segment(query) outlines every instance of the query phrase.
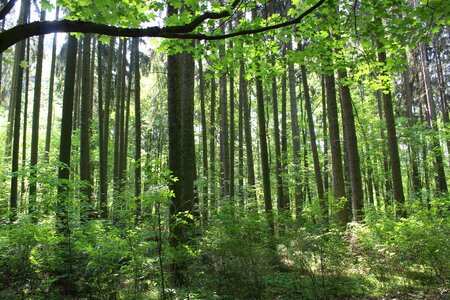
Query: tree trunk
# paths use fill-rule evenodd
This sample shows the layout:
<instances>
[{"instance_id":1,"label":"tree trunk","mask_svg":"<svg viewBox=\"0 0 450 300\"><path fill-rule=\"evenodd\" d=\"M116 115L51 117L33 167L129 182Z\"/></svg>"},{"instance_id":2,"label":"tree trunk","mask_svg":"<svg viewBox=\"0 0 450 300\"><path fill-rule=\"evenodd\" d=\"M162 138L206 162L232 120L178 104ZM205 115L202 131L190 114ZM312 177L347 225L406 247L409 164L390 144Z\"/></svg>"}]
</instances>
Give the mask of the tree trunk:
<instances>
[{"instance_id":1,"label":"tree trunk","mask_svg":"<svg viewBox=\"0 0 450 300\"><path fill-rule=\"evenodd\" d=\"M393 114L392 96L390 90L384 90L382 95L388 139L388 144L390 157L392 178L393 194L394 201L398 204L397 211L399 216L404 217L406 216L406 212L404 208L405 199L403 190L401 170L396 131L394 113ZM377 42L378 54L378 62L385 66L386 64L386 54L381 43L382 42Z\"/></svg>"},{"instance_id":2,"label":"tree trunk","mask_svg":"<svg viewBox=\"0 0 450 300\"><path fill-rule=\"evenodd\" d=\"M282 86L281 103L281 160L282 176L286 176L288 173L288 167L287 161L288 157L287 134L287 76L285 70L282 75L282 79L281 86ZM284 205L284 209L288 212L290 208L289 186L286 179L283 183ZM285 52L285 50L282 51Z\"/></svg>"},{"instance_id":3,"label":"tree trunk","mask_svg":"<svg viewBox=\"0 0 450 300\"><path fill-rule=\"evenodd\" d=\"M56 228L58 233L64 237L64 241L59 244L65 254L61 266L61 276L57 277L55 284L68 294L73 294L75 286L70 274L72 274L72 267L70 261L70 248L67 244L70 240L71 231L69 219L69 196L70 186L68 182L70 175L72 132L72 128L74 101L74 87L76 70L77 40L75 36L69 34L69 40L67 46L68 51L66 58L64 84L60 141L59 152L59 161L63 164L59 167L58 174L59 184L56 211Z\"/></svg>"},{"instance_id":4,"label":"tree trunk","mask_svg":"<svg viewBox=\"0 0 450 300\"><path fill-rule=\"evenodd\" d=\"M196 180L195 148L194 125L194 97L195 93L194 89L195 85L195 80L194 76L195 72L195 64L193 54L185 52L182 57L183 63L182 67L183 73L182 102L182 131L182 155L183 167L182 179L183 191L182 198L184 210L189 212L189 214L196 215L198 211L194 211L195 205L194 181ZM192 219L188 219L188 223L191 223Z\"/></svg>"},{"instance_id":5,"label":"tree trunk","mask_svg":"<svg viewBox=\"0 0 450 300\"><path fill-rule=\"evenodd\" d=\"M337 105L336 97L335 80L334 74L328 75L328 73L325 77L326 94L329 129L330 145L331 152L332 172L333 192L334 200L337 205L337 210L334 214L336 219L336 223L341 227L345 227L349 220L348 200L346 198L345 187L342 163L342 157L339 133L339 129Z\"/></svg>"},{"instance_id":6,"label":"tree trunk","mask_svg":"<svg viewBox=\"0 0 450 300\"><path fill-rule=\"evenodd\" d=\"M348 158L349 174L351 187L353 220L358 222L362 220L362 212L364 200L363 188L362 184L360 162L356 132L351 95L348 85L345 83L348 79L346 70L338 70L338 75L341 99L341 108L343 123L345 124L344 128L345 132L345 145L347 150Z\"/></svg>"},{"instance_id":7,"label":"tree trunk","mask_svg":"<svg viewBox=\"0 0 450 300\"><path fill-rule=\"evenodd\" d=\"M27 164L27 134L28 115L29 95L30 73L30 69L28 66L25 71L25 79L24 96L23 111L24 109L23 116L23 130L24 134L22 136L22 168L25 169ZM21 185L20 202L18 205L20 208L21 204L25 204L25 197L27 192L26 183L25 185L26 180L25 176L22 176L21 181ZM26 42L26 53L25 60L31 65L30 48L30 38Z\"/></svg>"},{"instance_id":8,"label":"tree trunk","mask_svg":"<svg viewBox=\"0 0 450 300\"><path fill-rule=\"evenodd\" d=\"M268 218L271 234L274 235L275 231L274 224L272 208L271 191L270 180L270 173L268 155L268 150L266 129L266 125L263 94L263 88L261 78L258 76L256 76L256 90L258 123L259 133L259 139L261 155L261 164L263 184L264 205L266 214Z\"/></svg>"},{"instance_id":9,"label":"tree trunk","mask_svg":"<svg viewBox=\"0 0 450 300\"><path fill-rule=\"evenodd\" d=\"M227 83L227 77L225 73L221 72L219 80L219 87L220 93L219 97L220 105L220 139L221 167L223 174L221 174L222 197L230 197L230 155L229 150L228 117L228 106ZM225 56L225 45L219 47L219 57L223 59Z\"/></svg>"},{"instance_id":10,"label":"tree trunk","mask_svg":"<svg viewBox=\"0 0 450 300\"><path fill-rule=\"evenodd\" d=\"M216 111L216 82L214 77L214 73L212 73L211 86L211 91L210 124L211 124L210 131L210 178L209 182L210 188L210 212L216 209L216 197L215 166L215 161L216 153L215 155L216 147L216 129L215 131L216 123L215 117Z\"/></svg>"},{"instance_id":11,"label":"tree trunk","mask_svg":"<svg viewBox=\"0 0 450 300\"><path fill-rule=\"evenodd\" d=\"M244 77L245 73L245 66L243 61L240 61L240 96L242 97L244 114L244 120L245 142L246 146L247 166L247 173L248 195L248 199L250 199L252 203L256 203L256 197L255 184L256 184L254 167L253 152L252 140L251 119L251 113L249 100L248 96L247 83Z\"/></svg>"},{"instance_id":12,"label":"tree trunk","mask_svg":"<svg viewBox=\"0 0 450 300\"><path fill-rule=\"evenodd\" d=\"M115 38L111 37L109 48L108 62L104 104L104 108L98 111L102 112L99 116L99 123L103 123L102 129L100 132L100 146L99 153L100 151L99 164L100 162L99 171L99 183L100 195L99 199L100 215L101 218L106 219L108 215L107 203L108 187L108 161L109 129L110 108L112 95L112 83L113 63L115 43ZM99 105L101 109L103 107Z\"/></svg>"},{"instance_id":13,"label":"tree trunk","mask_svg":"<svg viewBox=\"0 0 450 300\"><path fill-rule=\"evenodd\" d=\"M199 63L199 94L201 110L201 116L202 138L202 152L203 178L204 182L202 186L203 187L202 192L203 196L201 214L204 221L208 220L208 184L209 180L208 171L208 156L207 149L208 145L207 132L208 130L206 120L205 97L205 84L203 68L202 60L200 58Z\"/></svg>"},{"instance_id":14,"label":"tree trunk","mask_svg":"<svg viewBox=\"0 0 450 300\"><path fill-rule=\"evenodd\" d=\"M48 163L49 162L49 158L51 139L52 120L53 116L53 110L54 88L55 77L56 63L56 54L57 38L57 34L54 34L53 37L52 46L51 65L50 70L49 89L47 115L46 137L45 142L45 146L44 161ZM56 8L56 14L55 18L57 21L59 14L59 5Z\"/></svg>"},{"instance_id":15,"label":"tree trunk","mask_svg":"<svg viewBox=\"0 0 450 300\"><path fill-rule=\"evenodd\" d=\"M80 121L80 179L82 182L82 188L80 189L81 195L81 212L86 221L86 213L91 214L92 188L92 180L90 154L90 113L91 106L90 89L91 80L90 71L90 54L91 50L90 46L91 38L90 34L86 34L83 39L83 51L82 82Z\"/></svg>"},{"instance_id":16,"label":"tree trunk","mask_svg":"<svg viewBox=\"0 0 450 300\"><path fill-rule=\"evenodd\" d=\"M23 83L23 69L20 65L20 62L24 60L25 54L25 41L21 41L17 45L15 50L14 67L13 73L11 103L14 103L10 106L14 108L14 115L12 131L13 142L12 153L11 171L13 175L11 178L10 199L10 217L11 221L15 220L17 212L18 188L18 179L17 175L19 159L20 129L20 128L22 93ZM23 0L21 5L18 24L24 23L28 15L29 1Z\"/></svg>"},{"instance_id":17,"label":"tree trunk","mask_svg":"<svg viewBox=\"0 0 450 300\"><path fill-rule=\"evenodd\" d=\"M134 92L135 114L135 184L134 188L135 188L136 214L136 219L135 223L137 224L141 218L142 205L141 196L141 179L142 175L141 168L141 148L142 144L141 139L142 131L141 126L141 108L140 85L140 65L139 54L140 56L139 47L139 38L133 38L132 43L132 47L134 59Z\"/></svg>"},{"instance_id":18,"label":"tree trunk","mask_svg":"<svg viewBox=\"0 0 450 300\"><path fill-rule=\"evenodd\" d=\"M314 125L313 115L311 105L311 101L307 79L306 69L305 65L301 65L301 72L305 101L305 107L307 115L307 119L309 131L310 140L311 148L313 159L314 169L317 191L318 198L321 206L323 215L326 216L328 215L328 208L327 203L324 198L323 183L319 158L316 141L316 137Z\"/></svg>"},{"instance_id":19,"label":"tree trunk","mask_svg":"<svg viewBox=\"0 0 450 300\"><path fill-rule=\"evenodd\" d=\"M275 75L272 79L272 104L273 118L274 126L273 124L274 132L275 158L275 168L277 188L277 208L279 213L281 213L285 210L286 206L286 202L284 198L284 188L282 174L282 162L280 141L280 137L278 105L277 84ZM273 61L273 66L275 63Z\"/></svg>"},{"instance_id":20,"label":"tree trunk","mask_svg":"<svg viewBox=\"0 0 450 300\"><path fill-rule=\"evenodd\" d=\"M291 125L291 129L293 149L293 162L294 164L293 171L296 184L295 185L295 190L294 194L297 217L297 220L302 209L303 201L304 199L301 191L302 187L300 185L300 131L298 123L298 114L296 94L295 87L295 74L294 65L291 61L288 66L289 91L290 97L290 105ZM288 50L292 51L292 42L291 39L288 43Z\"/></svg>"},{"instance_id":21,"label":"tree trunk","mask_svg":"<svg viewBox=\"0 0 450 300\"><path fill-rule=\"evenodd\" d=\"M36 182L37 178L36 173L37 172L36 167L38 159L39 128L40 115L42 71L43 60L44 42L44 35L40 35L38 39L37 51L36 66L36 71L35 75L33 109L32 132L31 142L30 163L30 174L29 197L29 214L34 213L36 209ZM45 20L45 10L41 10L40 20L43 21Z\"/></svg>"},{"instance_id":22,"label":"tree trunk","mask_svg":"<svg viewBox=\"0 0 450 300\"><path fill-rule=\"evenodd\" d=\"M425 46L423 43L419 43L419 48L421 65L422 71L423 81L425 89L425 103L427 108L428 114L428 123L432 131L438 133L437 121L435 105L434 101L430 75L429 72ZM435 166L437 174L436 179L436 184L440 193L447 193L448 191L445 173L443 165L442 151L440 143L438 139L433 134L431 138L431 143L432 149L435 159Z\"/></svg>"}]
</instances>

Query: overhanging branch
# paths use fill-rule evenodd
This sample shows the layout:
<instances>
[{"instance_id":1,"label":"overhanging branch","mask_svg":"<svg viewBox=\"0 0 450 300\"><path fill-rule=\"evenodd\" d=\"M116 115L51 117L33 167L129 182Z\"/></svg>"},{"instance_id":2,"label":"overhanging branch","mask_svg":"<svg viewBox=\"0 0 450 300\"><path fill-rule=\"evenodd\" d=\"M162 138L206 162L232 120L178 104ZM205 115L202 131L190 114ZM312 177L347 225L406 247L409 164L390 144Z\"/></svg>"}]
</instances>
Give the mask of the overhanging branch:
<instances>
[{"instance_id":1,"label":"overhanging branch","mask_svg":"<svg viewBox=\"0 0 450 300\"><path fill-rule=\"evenodd\" d=\"M209 35L198 33L190 33L198 27L204 21L210 19L220 19L230 15L229 11L219 12L221 13L205 12L186 25L176 26L140 28L125 28L106 25L83 21L71 21L67 20L57 21L40 21L16 26L0 33L0 52L3 52L11 46L20 41L33 36L52 33L67 33L71 32L84 33L91 33L111 36L134 37L155 37L181 39L212 40L226 39L227 38L258 33L289 26L295 24L300 23L305 17L313 12L323 4L326 0L320 0L315 4L294 19L270 26L253 29L239 31L221 35ZM231 8L235 8L240 1L234 1Z\"/></svg>"}]
</instances>

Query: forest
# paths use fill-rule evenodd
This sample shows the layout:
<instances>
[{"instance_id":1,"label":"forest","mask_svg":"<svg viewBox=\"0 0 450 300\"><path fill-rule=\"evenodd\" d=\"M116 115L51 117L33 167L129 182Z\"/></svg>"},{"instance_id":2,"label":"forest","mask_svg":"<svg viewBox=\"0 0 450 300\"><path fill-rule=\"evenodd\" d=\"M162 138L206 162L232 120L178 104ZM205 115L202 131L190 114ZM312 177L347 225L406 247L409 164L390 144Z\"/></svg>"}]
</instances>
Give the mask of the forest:
<instances>
[{"instance_id":1,"label":"forest","mask_svg":"<svg viewBox=\"0 0 450 300\"><path fill-rule=\"evenodd\" d=\"M450 166L450 6L447 0L123 0L0 0L0 299L441 299L450 299L450 197L448 189Z\"/></svg>"}]
</instances>

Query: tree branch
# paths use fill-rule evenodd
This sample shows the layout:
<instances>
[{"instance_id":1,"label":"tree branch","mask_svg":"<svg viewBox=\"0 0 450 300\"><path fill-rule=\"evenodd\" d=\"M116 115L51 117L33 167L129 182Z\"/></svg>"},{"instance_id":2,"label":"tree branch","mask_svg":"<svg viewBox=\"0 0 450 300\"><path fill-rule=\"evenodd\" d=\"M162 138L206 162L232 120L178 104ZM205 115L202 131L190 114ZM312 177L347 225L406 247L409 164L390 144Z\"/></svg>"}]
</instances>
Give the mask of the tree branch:
<instances>
[{"instance_id":1,"label":"tree branch","mask_svg":"<svg viewBox=\"0 0 450 300\"><path fill-rule=\"evenodd\" d=\"M9 12L11 11L15 4L17 0L9 0L1 10L0 13L0 20L4 19Z\"/></svg>"},{"instance_id":2,"label":"tree branch","mask_svg":"<svg viewBox=\"0 0 450 300\"><path fill-rule=\"evenodd\" d=\"M313 12L323 4L326 0L320 0L315 4L301 14L295 19L270 26L253 29L239 31L221 35L209 35L198 33L190 33L198 27L204 21L210 19L220 19L230 15L230 10L218 13L206 12L199 16L189 23L184 25L178 26L138 28L125 28L106 25L83 21L70 21L66 20L58 21L40 21L16 26L0 33L0 52L4 51L11 46L20 41L30 37L45 34L63 32L67 33L71 32L86 33L91 33L111 36L134 37L155 37L181 39L212 40L218 40L233 37L258 33L289 26L295 24L300 23L305 17ZM240 1L237 0L232 3L232 8L236 7Z\"/></svg>"}]
</instances>

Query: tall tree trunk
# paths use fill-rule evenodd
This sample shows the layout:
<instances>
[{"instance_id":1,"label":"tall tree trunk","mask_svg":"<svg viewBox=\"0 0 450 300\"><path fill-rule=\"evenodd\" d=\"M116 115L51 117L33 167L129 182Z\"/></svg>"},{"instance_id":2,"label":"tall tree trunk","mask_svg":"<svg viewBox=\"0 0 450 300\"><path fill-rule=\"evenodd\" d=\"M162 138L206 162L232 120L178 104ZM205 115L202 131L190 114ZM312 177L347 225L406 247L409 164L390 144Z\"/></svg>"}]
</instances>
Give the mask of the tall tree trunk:
<instances>
[{"instance_id":1,"label":"tall tree trunk","mask_svg":"<svg viewBox=\"0 0 450 300\"><path fill-rule=\"evenodd\" d=\"M195 203L194 182L196 178L195 149L194 124L194 97L195 93L194 89L195 85L195 80L194 76L195 72L195 64L193 54L185 52L183 55L183 63L182 67L183 73L183 85L182 89L183 93L182 104L182 142L183 152L182 150L183 171L182 176L184 211L187 211L191 214L196 215L198 211L194 211ZM191 43L194 47L194 42Z\"/></svg>"},{"instance_id":2,"label":"tall tree trunk","mask_svg":"<svg viewBox=\"0 0 450 300\"><path fill-rule=\"evenodd\" d=\"M38 39L37 51L36 66L36 71L35 75L33 109L32 132L31 142L30 163L30 174L29 197L29 213L35 212L36 208L36 167L38 159L39 128L40 114L41 95L42 69L43 62L44 40L44 35L40 35ZM45 20L45 10L41 10L40 20L43 21Z\"/></svg>"},{"instance_id":3,"label":"tall tree trunk","mask_svg":"<svg viewBox=\"0 0 450 300\"><path fill-rule=\"evenodd\" d=\"M278 89L275 75L272 79L272 104L274 136L275 154L275 168L277 188L277 208L279 213L282 213L286 207L286 203L284 195L284 188L282 174L282 161L280 139L279 117L278 106L278 97L277 93ZM272 62L273 66L276 62Z\"/></svg>"},{"instance_id":4,"label":"tall tree trunk","mask_svg":"<svg viewBox=\"0 0 450 300\"><path fill-rule=\"evenodd\" d=\"M120 173L120 132L121 125L120 118L122 107L121 108L122 83L122 79L125 68L123 64L123 54L124 43L122 39L119 39L118 56L118 61L116 81L115 113L114 136L114 189L116 194L118 194L119 183L120 179L119 173Z\"/></svg>"},{"instance_id":5,"label":"tall tree trunk","mask_svg":"<svg viewBox=\"0 0 450 300\"><path fill-rule=\"evenodd\" d=\"M127 86L126 82L127 76L126 68L127 62L127 49L128 39L124 39L123 47L121 56L123 60L122 65L124 69L121 79L121 83L120 104L120 114L119 153L118 171L119 183L119 190L122 194L126 179L127 155L127 148L126 141L127 129L126 116L129 112L129 103L127 95ZM130 88L128 84L128 90ZM130 76L130 74L127 75Z\"/></svg>"},{"instance_id":6,"label":"tall tree trunk","mask_svg":"<svg viewBox=\"0 0 450 300\"><path fill-rule=\"evenodd\" d=\"M78 128L79 130L80 117L80 113L81 91L82 68L82 66L83 52L82 39L78 39L78 50L76 68L77 68L76 72L75 91L74 107L73 112L74 115L72 125L73 123L73 129L75 132Z\"/></svg>"},{"instance_id":7,"label":"tall tree trunk","mask_svg":"<svg viewBox=\"0 0 450 300\"><path fill-rule=\"evenodd\" d=\"M397 138L396 133L395 120L393 111L392 96L390 90L384 90L382 96L388 139L388 143L390 158L392 178L393 194L394 201L398 204L397 211L399 216L406 217L406 211L404 208L405 199L403 190L401 170ZM386 53L383 49L383 45L378 40L377 44L378 52L378 62L385 66L386 64Z\"/></svg>"},{"instance_id":8,"label":"tall tree trunk","mask_svg":"<svg viewBox=\"0 0 450 300\"><path fill-rule=\"evenodd\" d=\"M245 204L244 181L244 119L243 121L244 115L244 102L242 93L241 88L242 80L246 80L241 76L244 76L239 71L239 95L238 99L239 103L238 112L238 190L239 204L242 209Z\"/></svg>"},{"instance_id":9,"label":"tall tree trunk","mask_svg":"<svg viewBox=\"0 0 450 300\"><path fill-rule=\"evenodd\" d=\"M204 221L208 220L208 184L209 180L208 171L208 159L207 146L208 148L207 129L208 131L206 120L205 95L205 82L203 69L202 58L199 61L199 94L201 110L201 116L202 138L202 158L203 180L204 180L202 192L203 196L201 214Z\"/></svg>"},{"instance_id":10,"label":"tall tree trunk","mask_svg":"<svg viewBox=\"0 0 450 300\"><path fill-rule=\"evenodd\" d=\"M134 59L134 93L135 115L135 188L136 214L136 223L140 220L141 216L142 205L141 196L141 176L141 148L142 144L141 137L142 133L141 124L141 113L140 80L139 38L133 38L132 43L132 47Z\"/></svg>"},{"instance_id":11,"label":"tall tree trunk","mask_svg":"<svg viewBox=\"0 0 450 300\"><path fill-rule=\"evenodd\" d=\"M169 168L174 176L180 180L170 182L169 187L173 192L169 208L169 227L170 231L169 240L169 244L174 250L188 241L188 234L184 212L190 211L189 203L185 200L185 195L183 195L185 189L183 165L184 151L190 151L187 147L183 147L183 123L188 120L179 117L183 115L183 87L184 63L183 54L176 54L167 56L167 77L168 107L169 147L168 158ZM171 264L172 279L175 286L183 286L186 282L185 274L186 264L184 261L176 260ZM168 12L168 16L178 13L178 10L169 5Z\"/></svg>"},{"instance_id":12,"label":"tall tree trunk","mask_svg":"<svg viewBox=\"0 0 450 300\"><path fill-rule=\"evenodd\" d=\"M14 108L14 115L12 131L13 132L12 139L13 144L12 151L12 163L11 171L13 175L11 178L10 199L10 219L12 220L16 219L18 194L18 179L17 175L19 160L20 129L23 80L23 69L20 65L20 62L24 60L25 54L25 41L21 41L17 45L15 49L14 68L13 73L11 103L15 104L10 106ZM29 5L29 1L23 0L21 4L18 23L23 24L27 18Z\"/></svg>"},{"instance_id":13,"label":"tall tree trunk","mask_svg":"<svg viewBox=\"0 0 450 300\"><path fill-rule=\"evenodd\" d=\"M24 134L22 136L22 168L25 169L27 164L27 133L28 115L29 93L30 73L30 69L28 66L25 71L24 103L23 106L23 130ZM25 203L25 197L27 192L26 183L25 185L26 180L25 176L22 176L21 185L21 192L20 203L17 205L20 206ZM25 60L29 63L31 63L30 50L30 39L26 39L26 53Z\"/></svg>"},{"instance_id":14,"label":"tall tree trunk","mask_svg":"<svg viewBox=\"0 0 450 300\"><path fill-rule=\"evenodd\" d=\"M291 127L292 140L293 148L293 160L294 166L293 170L295 178L295 189L294 193L295 203L296 208L297 220L302 209L303 201L302 188L299 184L300 164L300 131L298 123L298 114L296 94L295 85L295 74L294 65L291 61L288 66L289 91L290 99L290 105ZM292 41L290 40L287 45L289 51L292 51Z\"/></svg>"},{"instance_id":15,"label":"tall tree trunk","mask_svg":"<svg viewBox=\"0 0 450 300\"><path fill-rule=\"evenodd\" d=\"M327 74L325 77L328 119L331 155L332 169L333 194L335 203L337 203L337 210L334 214L336 219L336 223L340 226L346 226L349 220L348 200L346 198L345 187L342 163L342 155L340 142L339 129L337 105L335 83L335 79L334 74Z\"/></svg>"},{"instance_id":16,"label":"tall tree trunk","mask_svg":"<svg viewBox=\"0 0 450 300\"><path fill-rule=\"evenodd\" d=\"M72 128L74 101L74 89L76 69L77 53L77 49L78 43L76 37L72 35L68 35L68 39L65 72L62 111L61 130L59 152L59 160L62 164L58 170L58 177L59 181L56 214L56 228L58 233L64 237L64 241L60 244L65 255L61 267L61 276L57 277L56 285L62 287L60 288L68 294L72 294L75 288L74 283L70 275L72 274L72 266L70 260L70 247L66 244L70 242L71 229L69 221L69 195L70 187L68 183L70 176L71 153L72 135Z\"/></svg>"},{"instance_id":17,"label":"tall tree trunk","mask_svg":"<svg viewBox=\"0 0 450 300\"><path fill-rule=\"evenodd\" d=\"M214 77L214 73L212 73L211 86L210 123L211 124L210 131L210 178L209 182L210 188L210 211L215 210L216 208L216 188L215 175L216 141L216 129L215 131L216 123L215 117L216 115L216 82Z\"/></svg>"},{"instance_id":18,"label":"tall tree trunk","mask_svg":"<svg viewBox=\"0 0 450 300\"><path fill-rule=\"evenodd\" d=\"M221 72L219 80L219 87L220 93L219 97L220 105L220 139L221 167L223 174L221 174L221 178L222 194L223 197L230 197L230 162L228 124L228 106L227 83L227 77L225 72ZM225 56L225 46L219 46L219 57L223 59Z\"/></svg>"},{"instance_id":19,"label":"tall tree trunk","mask_svg":"<svg viewBox=\"0 0 450 300\"><path fill-rule=\"evenodd\" d=\"M112 94L112 83L113 63L115 43L115 38L111 37L109 48L108 62L104 104L104 108L98 111L102 112L99 116L99 123L103 124L100 134L99 153L100 151L99 164L100 162L99 171L99 181L100 195L99 199L100 215L101 218L106 219L108 215L107 203L108 185L108 161L109 129L110 109ZM99 105L101 109L103 105ZM98 57L101 57L100 53Z\"/></svg>"},{"instance_id":20,"label":"tall tree trunk","mask_svg":"<svg viewBox=\"0 0 450 300\"><path fill-rule=\"evenodd\" d=\"M91 81L90 70L91 36L90 34L86 34L83 39L83 46L82 87L80 119L80 179L83 183L81 190L81 214L86 221L86 213L91 214L92 188L92 180L90 154L90 113L91 106L90 87Z\"/></svg>"},{"instance_id":21,"label":"tall tree trunk","mask_svg":"<svg viewBox=\"0 0 450 300\"><path fill-rule=\"evenodd\" d=\"M256 91L258 123L259 133L260 152L261 158L261 164L263 184L264 206L268 218L271 234L274 235L275 231L274 224L272 208L271 191L270 180L270 174L268 154L268 150L266 128L266 122L264 106L263 89L261 78L258 76L256 76Z\"/></svg>"},{"instance_id":22,"label":"tall tree trunk","mask_svg":"<svg viewBox=\"0 0 450 300\"><path fill-rule=\"evenodd\" d=\"M314 169L317 191L317 193L322 210L324 216L328 215L328 208L327 203L324 198L323 183L319 158L316 141L316 137L314 125L313 115L311 105L311 101L307 79L307 74L305 65L301 65L301 72L305 101L305 106L309 131L310 140L311 148L313 159Z\"/></svg>"},{"instance_id":23,"label":"tall tree trunk","mask_svg":"<svg viewBox=\"0 0 450 300\"><path fill-rule=\"evenodd\" d=\"M287 162L288 158L287 133L287 76L285 70L282 75L282 80L281 84L282 88L281 99L281 154L281 160L282 176L286 176L288 172ZM286 179L283 183L284 207L285 211L289 211L290 207L289 186ZM285 54L285 46L283 52L283 57Z\"/></svg>"},{"instance_id":24,"label":"tall tree trunk","mask_svg":"<svg viewBox=\"0 0 450 300\"><path fill-rule=\"evenodd\" d=\"M329 143L328 138L327 114L327 104L326 106L327 99L326 97L325 78L323 74L321 77L321 86L322 108L322 116L323 138L323 145L324 149L323 158L324 182L324 192L328 200L329 187L328 172L329 174L328 163L329 162L328 147Z\"/></svg>"},{"instance_id":25,"label":"tall tree trunk","mask_svg":"<svg viewBox=\"0 0 450 300\"><path fill-rule=\"evenodd\" d=\"M386 205L391 202L392 198L392 175L389 170L390 168L387 151L389 152L387 148L385 135L384 126L381 126L380 131L380 140L382 141L383 157L383 174L382 179L384 188L383 205L386 209ZM376 95L378 112L380 121L384 120L383 108L382 97L382 92L377 90ZM376 189L377 194L380 189Z\"/></svg>"},{"instance_id":26,"label":"tall tree trunk","mask_svg":"<svg viewBox=\"0 0 450 300\"><path fill-rule=\"evenodd\" d=\"M431 130L437 133L438 132L436 112L435 103L433 98L433 94L430 75L429 72L425 46L423 43L419 43L419 48L421 65L422 71L423 81L425 89L425 100L428 113L428 123ZM445 173L443 165L442 152L441 146L439 140L433 134L431 139L431 144L433 153L435 158L435 166L437 174L436 179L436 184L440 193L447 193L448 191Z\"/></svg>"},{"instance_id":27,"label":"tall tree trunk","mask_svg":"<svg viewBox=\"0 0 450 300\"><path fill-rule=\"evenodd\" d=\"M413 112L413 94L411 84L410 76L410 72L409 68L402 74L403 80L403 85L404 99L406 115L408 119L408 126L413 132L415 123L415 118ZM421 188L420 179L419 169L417 161L418 161L416 146L412 136L408 145L408 150L410 158L411 168L411 173L412 193L415 198L420 197L420 192Z\"/></svg>"},{"instance_id":28,"label":"tall tree trunk","mask_svg":"<svg viewBox=\"0 0 450 300\"><path fill-rule=\"evenodd\" d=\"M231 203L235 204L234 203L235 189L235 167L234 169L235 163L235 116L234 118L235 112L235 90L234 83L235 85L234 76L234 71L230 70L229 78L230 92L229 90L230 106L230 139L229 137L230 144L229 155L230 159L229 166L230 171L229 172L229 177L230 187L229 185ZM233 49L233 44L234 43L230 42L230 49Z\"/></svg>"},{"instance_id":29,"label":"tall tree trunk","mask_svg":"<svg viewBox=\"0 0 450 300\"><path fill-rule=\"evenodd\" d=\"M353 220L358 222L362 220L362 212L364 200L363 188L362 183L360 161L354 116L352 99L348 85L345 83L348 79L346 70L337 70L338 75L341 99L341 110L345 133L345 145L347 150L350 182L351 186L352 206Z\"/></svg>"},{"instance_id":30,"label":"tall tree trunk","mask_svg":"<svg viewBox=\"0 0 450 300\"><path fill-rule=\"evenodd\" d=\"M255 187L256 181L255 176L253 154L252 138L251 121L251 113L247 87L249 87L244 77L245 73L245 66L243 61L240 61L240 96L242 97L244 114L244 125L247 162L247 174L248 194L248 198L252 203L256 203L256 194Z\"/></svg>"},{"instance_id":31,"label":"tall tree trunk","mask_svg":"<svg viewBox=\"0 0 450 300\"><path fill-rule=\"evenodd\" d=\"M55 79L56 61L57 34L55 33L53 36L52 47L51 62L50 71L48 99L47 116L46 137L45 142L45 146L44 161L47 162L49 161L49 156L51 140L52 121L53 113L54 86ZM56 6L56 14L55 18L57 21L59 14L59 6Z\"/></svg>"}]
</instances>

